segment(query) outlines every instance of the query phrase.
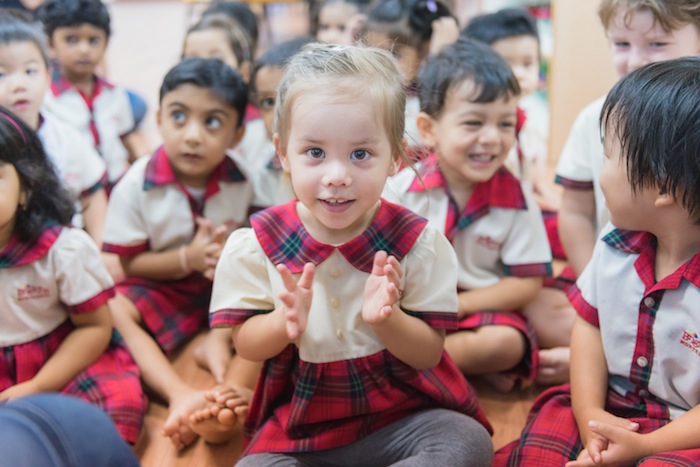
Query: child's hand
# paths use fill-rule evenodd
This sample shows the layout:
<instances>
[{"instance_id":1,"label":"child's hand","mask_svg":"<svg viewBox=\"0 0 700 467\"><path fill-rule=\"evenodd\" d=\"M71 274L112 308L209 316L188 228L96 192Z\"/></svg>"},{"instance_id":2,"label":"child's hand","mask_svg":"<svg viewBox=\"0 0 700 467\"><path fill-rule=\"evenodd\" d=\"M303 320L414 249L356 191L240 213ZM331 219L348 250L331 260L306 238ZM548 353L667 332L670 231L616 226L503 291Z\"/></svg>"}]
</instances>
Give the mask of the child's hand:
<instances>
[{"instance_id":1,"label":"child's hand","mask_svg":"<svg viewBox=\"0 0 700 467\"><path fill-rule=\"evenodd\" d=\"M630 422L628 426L619 426L618 424L591 420L588 425L590 429L595 435L589 442L586 448L576 460L567 463L565 467L603 466L608 465L632 465L641 458L651 454L648 449L648 443L644 442L643 434L635 433L639 426Z\"/></svg>"},{"instance_id":2,"label":"child's hand","mask_svg":"<svg viewBox=\"0 0 700 467\"><path fill-rule=\"evenodd\" d=\"M315 271L315 267L311 262L304 265L300 279L297 283L292 274L286 266L280 264L276 268L280 274L287 290L280 292L279 297L286 307L285 316L287 335L290 340L294 340L305 331L312 301L312 287Z\"/></svg>"},{"instance_id":3,"label":"child's hand","mask_svg":"<svg viewBox=\"0 0 700 467\"><path fill-rule=\"evenodd\" d=\"M375 254L373 266L370 277L368 279L365 286L363 307L362 310L362 317L364 321L370 324L376 324L384 321L390 316L393 310L393 305L401 298L401 292L399 288L402 275L401 266L394 256L388 256L385 251L380 251Z\"/></svg>"},{"instance_id":4,"label":"child's hand","mask_svg":"<svg viewBox=\"0 0 700 467\"><path fill-rule=\"evenodd\" d=\"M459 26L455 18L448 16L444 16L434 20L431 24L432 32L429 47L429 54L434 55L438 54L445 47L457 41L459 37Z\"/></svg>"},{"instance_id":5,"label":"child's hand","mask_svg":"<svg viewBox=\"0 0 700 467\"><path fill-rule=\"evenodd\" d=\"M205 277L210 280L213 280L215 271L228 231L227 226L220 226L215 229L208 245L206 246L204 251L206 268L202 272Z\"/></svg>"},{"instance_id":6,"label":"child's hand","mask_svg":"<svg viewBox=\"0 0 700 467\"><path fill-rule=\"evenodd\" d=\"M17 398L28 395L35 394L40 392L33 379L31 379L24 382L15 385L8 388L0 393L0 401L3 401Z\"/></svg>"},{"instance_id":7,"label":"child's hand","mask_svg":"<svg viewBox=\"0 0 700 467\"><path fill-rule=\"evenodd\" d=\"M117 254L111 253L102 252L101 255L105 266L112 278L115 283L119 283L125 278L125 274L121 264L120 258Z\"/></svg>"}]
</instances>

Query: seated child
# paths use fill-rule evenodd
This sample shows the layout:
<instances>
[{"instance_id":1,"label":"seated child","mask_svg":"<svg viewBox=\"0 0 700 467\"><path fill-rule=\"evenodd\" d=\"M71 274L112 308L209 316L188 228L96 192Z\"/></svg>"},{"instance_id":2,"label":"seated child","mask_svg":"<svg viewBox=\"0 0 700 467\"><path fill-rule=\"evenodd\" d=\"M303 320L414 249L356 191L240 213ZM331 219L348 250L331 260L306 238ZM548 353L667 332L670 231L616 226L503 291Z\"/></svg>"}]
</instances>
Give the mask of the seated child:
<instances>
[{"instance_id":1,"label":"seated child","mask_svg":"<svg viewBox=\"0 0 700 467\"><path fill-rule=\"evenodd\" d=\"M31 128L36 132L58 176L72 195L78 200L72 225L85 229L99 247L102 241L107 201L105 186L107 180L105 163L90 144L73 128L63 123L53 115L40 112L49 83L48 60L43 30L25 14L9 11L1 11L0 18L0 71L3 77L0 87L0 104L12 110ZM122 271L115 256L104 253L103 257L109 271L115 280L121 278Z\"/></svg>"},{"instance_id":2,"label":"seated child","mask_svg":"<svg viewBox=\"0 0 700 467\"><path fill-rule=\"evenodd\" d=\"M252 228L239 229L228 239L216 271L211 308L211 324L231 330L239 355L264 363L246 423L246 449L237 466L296 465L331 465L343 461L357 465L460 465L491 466L492 445L474 392L444 350L444 331L456 325L456 257L446 238L421 217L379 198L386 181L401 161L408 163L403 137L405 93L394 58L386 50L311 44L289 62L280 83L276 112L274 141L284 170L289 173L298 200L259 212L251 220Z\"/></svg>"},{"instance_id":3,"label":"seated child","mask_svg":"<svg viewBox=\"0 0 700 467\"><path fill-rule=\"evenodd\" d=\"M243 152L237 148L232 150L231 155L237 162L253 185L255 192L255 197L252 204L253 211L291 201L295 197L288 178L284 174L272 142L274 113L277 89L286 65L293 56L301 50L304 45L314 41L312 38L302 37L293 39L271 46L260 58L255 61L252 71L249 89L250 97L258 109L266 132L266 138L268 142L261 151L254 152L250 151Z\"/></svg>"},{"instance_id":4,"label":"seated child","mask_svg":"<svg viewBox=\"0 0 700 467\"><path fill-rule=\"evenodd\" d=\"M365 17L364 12L370 2L366 0L322 0L314 3L313 7L310 11L310 32L319 42L340 45L354 45Z\"/></svg>"},{"instance_id":5,"label":"seated child","mask_svg":"<svg viewBox=\"0 0 700 467\"><path fill-rule=\"evenodd\" d=\"M103 60L111 30L108 10L100 0L45 0L37 12L37 16L43 23L49 46L57 67L51 81L51 88L44 101L44 110L78 130L93 146L106 161L110 189L124 173L133 159L142 154L130 153L126 137L135 130L135 121L127 91L123 88L110 83L95 74L95 69Z\"/></svg>"},{"instance_id":6,"label":"seated child","mask_svg":"<svg viewBox=\"0 0 700 467\"><path fill-rule=\"evenodd\" d=\"M242 122L247 100L246 88L239 74L219 59L190 58L181 62L168 72L161 87L157 121L164 144L153 155L137 160L114 189L109 202L103 250L119 254L127 278L116 286L117 294L111 305L115 323L141 369L144 383L171 406L164 430L178 449L197 439L186 420L193 408L204 401L202 394L193 390L177 374L166 357L199 332L206 323L213 273L223 242L228 234L246 221L253 189L225 152L240 141L245 128ZM218 346L209 346L205 350L212 353L204 357L218 381L223 382L225 376L237 377L226 370L231 360L231 338L229 333L222 335Z\"/></svg>"},{"instance_id":7,"label":"seated child","mask_svg":"<svg viewBox=\"0 0 700 467\"><path fill-rule=\"evenodd\" d=\"M60 392L74 396L98 406L109 415L123 438L133 444L138 438L146 406L136 365L113 328L107 302L114 294L113 282L103 265L98 248L83 230L69 227L74 211L74 200L61 185L35 133L20 118L4 108L0 108L0 198L2 202L0 225L0 283L3 291L0 306L0 402L39 392Z\"/></svg>"},{"instance_id":8,"label":"seated child","mask_svg":"<svg viewBox=\"0 0 700 467\"><path fill-rule=\"evenodd\" d=\"M700 420L700 350L697 327L700 316L700 203L699 166L700 134L700 57L691 57L650 64L630 73L614 86L604 102L601 118L605 155L599 181L613 222L604 228L588 265L569 296L578 313L571 338L571 384L549 389L536 400L521 437L498 452L496 465L564 465L568 467L624 465L665 466L697 465L700 454L700 438L696 435Z\"/></svg>"},{"instance_id":9,"label":"seated child","mask_svg":"<svg viewBox=\"0 0 700 467\"><path fill-rule=\"evenodd\" d=\"M459 294L459 330L447 335L445 343L447 351L464 373L485 375L500 391L510 391L518 378L526 382L532 381L537 372L538 348L533 330L519 310L536 297L542 286L542 277L551 273L551 254L540 211L531 194L502 164L515 141L516 106L519 90L517 81L507 63L484 43L468 39L462 39L427 60L419 75L421 111L416 121L424 142L435 151L418 166L417 172L404 170L392 179L385 190L385 196L425 217L451 240L459 260L458 286Z\"/></svg>"}]
</instances>

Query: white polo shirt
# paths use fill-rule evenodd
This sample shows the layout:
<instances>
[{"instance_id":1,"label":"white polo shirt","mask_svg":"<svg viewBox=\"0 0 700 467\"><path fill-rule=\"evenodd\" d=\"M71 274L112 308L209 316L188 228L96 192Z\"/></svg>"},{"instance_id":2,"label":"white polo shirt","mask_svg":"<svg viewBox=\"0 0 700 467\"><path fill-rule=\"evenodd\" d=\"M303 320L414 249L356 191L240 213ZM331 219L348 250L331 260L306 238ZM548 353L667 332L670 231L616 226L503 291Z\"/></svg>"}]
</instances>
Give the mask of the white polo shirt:
<instances>
[{"instance_id":1,"label":"white polo shirt","mask_svg":"<svg viewBox=\"0 0 700 467\"><path fill-rule=\"evenodd\" d=\"M128 152L120 138L135 129L135 123L127 92L124 88L118 87L100 78L96 78L94 96L85 96L64 77L58 77L47 91L41 112L54 115L58 120L75 128L105 160L110 182L115 183L128 167Z\"/></svg>"},{"instance_id":2,"label":"white polo shirt","mask_svg":"<svg viewBox=\"0 0 700 467\"><path fill-rule=\"evenodd\" d=\"M447 185L437 166L437 156L433 155L417 165L418 174L408 167L389 180L383 194L386 199L406 207L426 218L432 226L444 232L451 240L459 261L458 287L464 291L493 285L507 276L529 277L551 275L551 252L541 213L528 190L523 190L519 181L505 168L501 168L489 181L475 185L473 192L466 206L459 213L446 189Z\"/></svg>"},{"instance_id":3,"label":"white polo shirt","mask_svg":"<svg viewBox=\"0 0 700 467\"><path fill-rule=\"evenodd\" d=\"M43 115L37 134L50 160L53 164L59 177L71 194L77 199L90 194L103 187L107 180L106 167L104 161L94 149L75 129L59 121L54 115ZM83 228L82 207L79 201L76 205L76 213L73 218L72 225Z\"/></svg>"},{"instance_id":4,"label":"white polo shirt","mask_svg":"<svg viewBox=\"0 0 700 467\"><path fill-rule=\"evenodd\" d=\"M196 229L195 217L202 216L209 220L216 226L226 225L230 231L246 223L248 210L253 194L252 188L232 159L226 156L212 174L205 190L202 202L198 202L174 175L166 151L161 147L151 156L138 159L112 191L108 205L103 250L129 256L149 251L164 251L188 243L194 236Z\"/></svg>"},{"instance_id":5,"label":"white polo shirt","mask_svg":"<svg viewBox=\"0 0 700 467\"><path fill-rule=\"evenodd\" d=\"M112 278L106 270L99 251L91 238L81 229L56 226L45 231L35 245L27 247L13 239L0 253L0 288L3 298L0 302L0 346L9 346L30 342L48 334L66 320L70 314L92 312L114 295Z\"/></svg>"},{"instance_id":6,"label":"white polo shirt","mask_svg":"<svg viewBox=\"0 0 700 467\"><path fill-rule=\"evenodd\" d=\"M560 155L556 171L556 182L566 188L574 190L579 189L593 190L595 200L596 230L596 236L609 220L609 215L599 181L604 157L604 152L599 121L605 99L605 95L585 107L579 114L571 128L569 135Z\"/></svg>"},{"instance_id":7,"label":"white polo shirt","mask_svg":"<svg viewBox=\"0 0 700 467\"><path fill-rule=\"evenodd\" d=\"M266 135L263 120L259 118L246 123L246 133L241 143L226 153L237 163L240 169L253 186L255 195L251 205L260 209L286 203L295 198L290 177L283 171L273 145Z\"/></svg>"},{"instance_id":8,"label":"white polo shirt","mask_svg":"<svg viewBox=\"0 0 700 467\"><path fill-rule=\"evenodd\" d=\"M654 269L656 253L656 239L649 233L617 230L609 223L603 230L601 239L597 242L591 261L582 273L569 297L581 317L600 329L609 375L609 386L621 395L632 392L644 398L651 394L668 404L671 418L676 418L700 403L700 279L700 253L667 277L656 281Z\"/></svg>"},{"instance_id":9,"label":"white polo shirt","mask_svg":"<svg viewBox=\"0 0 700 467\"><path fill-rule=\"evenodd\" d=\"M317 266L313 284L313 299L307 327L297 343L302 361L313 363L321 363L359 358L375 354L385 348L370 326L361 317L364 287L370 272L375 251L382 249L398 258L403 272L400 288L404 291L400 301L401 308L426 321L433 327L454 329L457 323L456 258L448 241L441 233L426 225L426 221L400 207L384 202L369 228L361 235L343 245L333 246L319 243L307 233L296 214L295 201L258 213L251 221L254 228L239 229L229 237L217 266L210 309L212 326L232 326L257 313L270 311L282 305L277 293L285 289L280 275L275 268L275 264L285 264L297 277L306 262L313 262Z\"/></svg>"}]
</instances>

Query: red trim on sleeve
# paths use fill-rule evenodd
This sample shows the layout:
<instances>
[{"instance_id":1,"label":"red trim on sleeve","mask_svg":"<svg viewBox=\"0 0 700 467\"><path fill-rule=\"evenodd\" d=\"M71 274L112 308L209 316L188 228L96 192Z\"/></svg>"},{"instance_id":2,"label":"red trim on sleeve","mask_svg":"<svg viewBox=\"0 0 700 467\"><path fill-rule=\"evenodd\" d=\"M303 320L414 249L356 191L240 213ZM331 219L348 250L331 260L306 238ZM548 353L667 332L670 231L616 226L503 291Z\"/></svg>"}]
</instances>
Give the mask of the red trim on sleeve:
<instances>
[{"instance_id":1,"label":"red trim on sleeve","mask_svg":"<svg viewBox=\"0 0 700 467\"><path fill-rule=\"evenodd\" d=\"M81 303L73 305L65 305L70 314L81 314L93 312L101 306L107 303L107 301L115 296L115 291L114 287L110 287L97 294L97 295Z\"/></svg>"}]
</instances>

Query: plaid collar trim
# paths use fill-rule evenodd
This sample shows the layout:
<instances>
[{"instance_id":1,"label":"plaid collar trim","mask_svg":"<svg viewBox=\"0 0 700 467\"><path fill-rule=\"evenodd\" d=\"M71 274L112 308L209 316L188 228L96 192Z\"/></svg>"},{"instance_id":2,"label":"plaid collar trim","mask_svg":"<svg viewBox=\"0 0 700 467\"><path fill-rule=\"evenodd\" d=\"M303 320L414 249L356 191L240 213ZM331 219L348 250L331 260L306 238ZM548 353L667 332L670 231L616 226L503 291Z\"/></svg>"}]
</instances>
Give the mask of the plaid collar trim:
<instances>
[{"instance_id":1,"label":"plaid collar trim","mask_svg":"<svg viewBox=\"0 0 700 467\"><path fill-rule=\"evenodd\" d=\"M174 172L166 151L162 145L155 151L153 155L147 163L144 179L143 189L147 191L156 187L172 184L178 185L182 185ZM219 182L239 182L247 180L235 163L230 157L226 156L210 175L205 192L205 199L213 195L219 191Z\"/></svg>"},{"instance_id":2,"label":"plaid collar trim","mask_svg":"<svg viewBox=\"0 0 700 467\"><path fill-rule=\"evenodd\" d=\"M52 76L51 86L51 90L54 96L58 96L72 89L74 89L79 92L75 86L64 76L58 73L57 73ZM92 98L96 97L100 92L102 88L114 88L114 85L103 78L95 76L95 86Z\"/></svg>"},{"instance_id":3,"label":"plaid collar trim","mask_svg":"<svg viewBox=\"0 0 700 467\"><path fill-rule=\"evenodd\" d=\"M675 271L657 283L655 276L655 261L657 241L656 237L647 232L633 231L615 229L601 239L611 247L628 254L638 254L639 258L635 262L635 268L640 278L647 288L647 293L663 289L676 289L680 286L682 279L686 279L697 287L700 287L700 253L695 254L692 258Z\"/></svg>"},{"instance_id":4,"label":"plaid collar trim","mask_svg":"<svg viewBox=\"0 0 700 467\"><path fill-rule=\"evenodd\" d=\"M400 206L381 200L381 205L375 217L366 231L343 245L335 246L324 244L311 237L304 227L296 211L296 199L294 201L258 212L251 219L251 225L266 255L274 265L283 264L289 268L292 273L300 273L307 262L319 265L337 249L355 268L367 273L371 272L375 252L382 250L395 257L400 261L408 253L427 224L427 220Z\"/></svg>"},{"instance_id":5,"label":"plaid collar trim","mask_svg":"<svg viewBox=\"0 0 700 467\"><path fill-rule=\"evenodd\" d=\"M475 184L467 206L477 203L483 205L494 207L512 209L528 209L520 182L509 170L502 166L489 181ZM418 192L441 188L447 191L447 183L438 165L437 154L432 154L422 162L414 179L409 187L408 192Z\"/></svg>"},{"instance_id":6,"label":"plaid collar trim","mask_svg":"<svg viewBox=\"0 0 700 467\"><path fill-rule=\"evenodd\" d=\"M46 228L40 235L36 241L32 243L23 243L17 236L13 236L10 241L0 252L0 268L9 268L22 266L36 261L45 256L56 241L64 226L57 224L47 224Z\"/></svg>"}]
</instances>

